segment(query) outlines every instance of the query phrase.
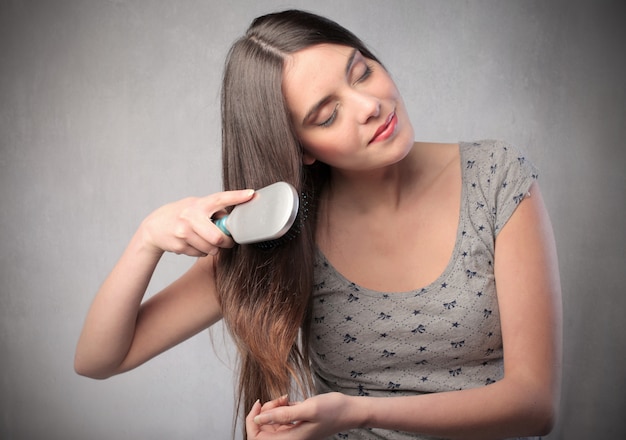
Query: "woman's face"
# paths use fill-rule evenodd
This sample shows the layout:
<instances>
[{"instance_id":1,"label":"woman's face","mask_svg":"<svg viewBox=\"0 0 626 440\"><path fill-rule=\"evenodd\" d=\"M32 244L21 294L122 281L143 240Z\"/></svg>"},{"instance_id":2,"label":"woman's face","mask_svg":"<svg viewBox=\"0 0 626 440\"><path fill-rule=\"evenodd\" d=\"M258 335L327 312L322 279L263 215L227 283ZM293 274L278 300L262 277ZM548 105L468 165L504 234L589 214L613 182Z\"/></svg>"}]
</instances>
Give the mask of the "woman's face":
<instances>
[{"instance_id":1,"label":"woman's face","mask_svg":"<svg viewBox=\"0 0 626 440\"><path fill-rule=\"evenodd\" d=\"M319 160L337 169L359 171L377 169L397 162L406 156L414 142L412 129L405 106L395 85L388 73L381 65L365 57L358 51L350 47L327 44L321 44L304 49L293 54L286 61L283 76L283 90L297 135L305 150L304 162L309 163Z\"/></svg>"}]
</instances>

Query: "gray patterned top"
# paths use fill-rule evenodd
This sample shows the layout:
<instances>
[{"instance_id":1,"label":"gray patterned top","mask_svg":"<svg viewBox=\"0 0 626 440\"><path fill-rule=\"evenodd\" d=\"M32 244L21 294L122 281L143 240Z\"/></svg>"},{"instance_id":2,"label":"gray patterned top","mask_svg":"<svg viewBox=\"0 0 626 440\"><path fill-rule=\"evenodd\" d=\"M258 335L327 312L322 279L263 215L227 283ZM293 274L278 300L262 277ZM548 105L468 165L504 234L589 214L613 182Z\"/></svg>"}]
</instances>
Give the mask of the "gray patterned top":
<instances>
[{"instance_id":1,"label":"gray patterned top","mask_svg":"<svg viewBox=\"0 0 626 440\"><path fill-rule=\"evenodd\" d=\"M455 247L447 267L437 280L422 288L410 292L384 293L370 290L357 285L338 273L320 251L316 257L311 348L313 369L319 393L337 391L350 395L386 397L458 390L489 385L503 376L503 349L493 266L495 238L526 194L531 184L537 177L536 168L511 146L497 140L460 144L462 179L461 209ZM395 431L376 429L361 429L336 434L333 439L427 439L431 437Z\"/></svg>"}]
</instances>

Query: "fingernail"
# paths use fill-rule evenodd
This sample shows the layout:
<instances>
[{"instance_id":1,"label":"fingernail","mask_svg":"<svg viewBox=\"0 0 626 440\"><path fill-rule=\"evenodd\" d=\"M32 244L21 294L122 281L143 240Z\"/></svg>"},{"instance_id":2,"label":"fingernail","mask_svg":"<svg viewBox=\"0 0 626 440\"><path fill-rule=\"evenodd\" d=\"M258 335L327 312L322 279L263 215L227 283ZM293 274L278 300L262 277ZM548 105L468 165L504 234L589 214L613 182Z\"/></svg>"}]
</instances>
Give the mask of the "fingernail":
<instances>
[{"instance_id":1,"label":"fingernail","mask_svg":"<svg viewBox=\"0 0 626 440\"><path fill-rule=\"evenodd\" d=\"M259 425L265 424L266 425L272 425L274 422L265 415L258 415L253 418L254 422Z\"/></svg>"},{"instance_id":2,"label":"fingernail","mask_svg":"<svg viewBox=\"0 0 626 440\"><path fill-rule=\"evenodd\" d=\"M255 190L253 189L248 189L246 193L247 196L252 196L254 194Z\"/></svg>"}]
</instances>

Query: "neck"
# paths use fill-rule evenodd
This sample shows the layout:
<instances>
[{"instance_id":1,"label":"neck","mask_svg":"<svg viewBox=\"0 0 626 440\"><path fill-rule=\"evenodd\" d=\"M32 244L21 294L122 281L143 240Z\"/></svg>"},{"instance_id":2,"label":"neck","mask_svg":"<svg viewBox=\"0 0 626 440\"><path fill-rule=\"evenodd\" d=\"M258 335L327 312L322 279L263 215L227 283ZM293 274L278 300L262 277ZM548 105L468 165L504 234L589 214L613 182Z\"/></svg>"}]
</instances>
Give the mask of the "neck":
<instances>
[{"instance_id":1,"label":"neck","mask_svg":"<svg viewBox=\"0 0 626 440\"><path fill-rule=\"evenodd\" d=\"M417 148L413 148L406 157L397 163L380 169L364 171L351 171L332 169L331 174L331 183L328 190L327 197L330 203L337 206L364 214L381 209L388 210L397 210L415 187L420 174Z\"/></svg>"}]
</instances>

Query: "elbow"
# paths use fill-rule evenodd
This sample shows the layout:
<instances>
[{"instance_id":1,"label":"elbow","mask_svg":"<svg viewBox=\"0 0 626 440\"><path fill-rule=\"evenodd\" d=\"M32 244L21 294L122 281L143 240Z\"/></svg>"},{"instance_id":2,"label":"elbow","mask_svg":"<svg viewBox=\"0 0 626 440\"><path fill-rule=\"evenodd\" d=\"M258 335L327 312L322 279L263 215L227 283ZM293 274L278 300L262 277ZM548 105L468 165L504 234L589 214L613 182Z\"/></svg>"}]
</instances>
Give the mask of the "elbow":
<instances>
[{"instance_id":1,"label":"elbow","mask_svg":"<svg viewBox=\"0 0 626 440\"><path fill-rule=\"evenodd\" d=\"M548 408L543 411L541 415L536 418L537 435L546 436L551 433L554 428L555 427L558 415L558 411L554 404L550 404Z\"/></svg>"},{"instance_id":2,"label":"elbow","mask_svg":"<svg viewBox=\"0 0 626 440\"><path fill-rule=\"evenodd\" d=\"M103 380L108 378L112 376L112 374L108 374L94 369L87 368L83 366L74 364L74 369L75 373L81 376L92 379Z\"/></svg>"},{"instance_id":3,"label":"elbow","mask_svg":"<svg viewBox=\"0 0 626 440\"><path fill-rule=\"evenodd\" d=\"M76 356L74 360L74 369L75 373L81 376L93 379L102 380L112 377L115 373L112 369L108 368L104 368L93 365L81 359L80 356Z\"/></svg>"},{"instance_id":4,"label":"elbow","mask_svg":"<svg viewBox=\"0 0 626 440\"><path fill-rule=\"evenodd\" d=\"M79 375L87 378L99 380L103 380L113 376L112 374L108 374L96 371L93 371L86 369L75 368L75 372Z\"/></svg>"},{"instance_id":5,"label":"elbow","mask_svg":"<svg viewBox=\"0 0 626 440\"><path fill-rule=\"evenodd\" d=\"M555 414L547 414L535 415L530 423L533 428L530 435L537 436L546 436L552 432L556 423L556 418Z\"/></svg>"},{"instance_id":6,"label":"elbow","mask_svg":"<svg viewBox=\"0 0 626 440\"><path fill-rule=\"evenodd\" d=\"M551 433L555 426L558 418L560 389L556 384L526 380L512 382L512 388L507 389L507 393L511 399L508 413L503 420L506 429L500 433L498 438L507 437L545 436Z\"/></svg>"},{"instance_id":7,"label":"elbow","mask_svg":"<svg viewBox=\"0 0 626 440\"><path fill-rule=\"evenodd\" d=\"M532 401L532 402L528 407L526 414L526 426L529 431L526 435L545 436L551 433L555 426L558 416L558 399L554 399L552 395L545 395Z\"/></svg>"}]
</instances>

